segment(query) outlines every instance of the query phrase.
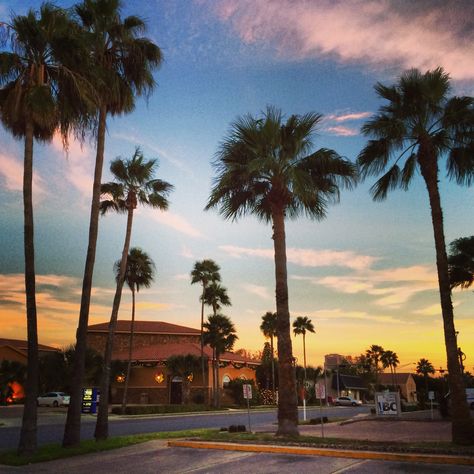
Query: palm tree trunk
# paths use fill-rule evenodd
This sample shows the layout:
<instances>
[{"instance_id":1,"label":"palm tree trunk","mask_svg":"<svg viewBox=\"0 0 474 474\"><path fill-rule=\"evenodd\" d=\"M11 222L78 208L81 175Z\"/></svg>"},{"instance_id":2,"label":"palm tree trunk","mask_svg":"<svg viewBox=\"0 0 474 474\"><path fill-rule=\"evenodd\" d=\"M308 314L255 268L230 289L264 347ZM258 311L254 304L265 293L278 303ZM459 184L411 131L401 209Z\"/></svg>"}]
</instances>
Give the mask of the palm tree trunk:
<instances>
[{"instance_id":1,"label":"palm tree trunk","mask_svg":"<svg viewBox=\"0 0 474 474\"><path fill-rule=\"evenodd\" d=\"M81 413L82 403L82 386L85 369L85 359L87 343L87 332L92 285L94 267L99 223L100 199L104 154L107 110L103 105L99 112L99 121L97 135L97 145L90 218L88 246L83 279L81 302L78 326L76 333L76 343L71 383L70 402L68 409L63 440L63 447L77 446L80 441Z\"/></svg>"},{"instance_id":2,"label":"palm tree trunk","mask_svg":"<svg viewBox=\"0 0 474 474\"><path fill-rule=\"evenodd\" d=\"M220 359L220 355L216 350L216 401L215 405L218 410L220 407L220 394L219 375L219 367Z\"/></svg>"},{"instance_id":3,"label":"palm tree trunk","mask_svg":"<svg viewBox=\"0 0 474 474\"><path fill-rule=\"evenodd\" d=\"M303 331L303 343L304 361L304 380L306 380L306 357L305 340L305 334Z\"/></svg>"},{"instance_id":4,"label":"palm tree trunk","mask_svg":"<svg viewBox=\"0 0 474 474\"><path fill-rule=\"evenodd\" d=\"M99 407L95 431L94 435L96 440L108 439L108 418L109 398L110 374L113 344L121 298L122 290L125 278L127 258L129 251L133 218L133 206L129 204L128 212L126 233L121 260L119 277L117 283L109 325L103 364L103 370L100 387L100 398Z\"/></svg>"},{"instance_id":5,"label":"palm tree trunk","mask_svg":"<svg viewBox=\"0 0 474 474\"><path fill-rule=\"evenodd\" d=\"M135 287L133 283L132 290L132 313L130 333L129 344L129 350L127 367L126 374L124 389L121 409L122 413L125 413L127 402L127 395L131 370L132 355L134 334L135 312Z\"/></svg>"},{"instance_id":6,"label":"palm tree trunk","mask_svg":"<svg viewBox=\"0 0 474 474\"><path fill-rule=\"evenodd\" d=\"M419 159L421 173L425 181L429 196L436 253L436 261L443 321L445 342L447 356L448 378L451 395L452 427L452 441L459 444L474 444L474 427L471 419L458 357L454 318L449 280L448 265L443 224L443 216L438 185L438 170L437 166L435 153L430 150L421 150Z\"/></svg>"},{"instance_id":7,"label":"palm tree trunk","mask_svg":"<svg viewBox=\"0 0 474 474\"><path fill-rule=\"evenodd\" d=\"M273 231L276 289L277 328L279 389L278 410L278 424L277 435L299 436L298 427L296 381L290 331L290 319L288 297L287 274L286 244L284 214L283 208L272 213L273 225Z\"/></svg>"},{"instance_id":8,"label":"palm tree trunk","mask_svg":"<svg viewBox=\"0 0 474 474\"><path fill-rule=\"evenodd\" d=\"M274 354L274 344L273 337L272 335L270 339L271 345L271 360L272 380L272 386L273 396L273 400L275 400L275 373Z\"/></svg>"},{"instance_id":9,"label":"palm tree trunk","mask_svg":"<svg viewBox=\"0 0 474 474\"><path fill-rule=\"evenodd\" d=\"M202 384L205 391L205 403L210 406L209 393L209 376L207 379L207 384L206 381L205 367L204 354L204 334L203 330L204 318L204 298L206 286L203 282L202 302L201 309L201 325L200 329L201 333L201 366Z\"/></svg>"},{"instance_id":10,"label":"palm tree trunk","mask_svg":"<svg viewBox=\"0 0 474 474\"><path fill-rule=\"evenodd\" d=\"M23 194L24 206L24 244L25 266L26 311L27 327L27 344L28 348L27 361L28 365L26 383L26 398L23 413L18 451L19 455L31 455L37 450L37 403L39 371L37 323L35 284L34 226L33 215L32 187L33 177L33 124L29 119L26 125L24 156Z\"/></svg>"}]
</instances>

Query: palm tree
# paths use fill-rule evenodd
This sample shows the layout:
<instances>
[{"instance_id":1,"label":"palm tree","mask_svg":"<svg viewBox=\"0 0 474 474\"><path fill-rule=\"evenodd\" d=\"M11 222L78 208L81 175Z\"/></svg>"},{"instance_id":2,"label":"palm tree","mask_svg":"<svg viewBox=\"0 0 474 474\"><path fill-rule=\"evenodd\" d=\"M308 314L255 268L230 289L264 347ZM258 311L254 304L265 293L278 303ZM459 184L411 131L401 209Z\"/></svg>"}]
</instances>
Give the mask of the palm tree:
<instances>
[{"instance_id":1,"label":"palm tree","mask_svg":"<svg viewBox=\"0 0 474 474\"><path fill-rule=\"evenodd\" d=\"M274 338L277 334L276 330L277 320L277 314L274 312L266 312L262 317L262 322L260 326L260 329L264 335L266 337L270 339L271 356L272 384L273 397L275 397L275 372L274 349Z\"/></svg>"},{"instance_id":2,"label":"palm tree","mask_svg":"<svg viewBox=\"0 0 474 474\"><path fill-rule=\"evenodd\" d=\"M306 380L306 355L305 340L306 332L314 333L315 331L314 326L309 318L305 316L298 316L293 323L293 331L295 335L302 335L303 339L304 366L304 376Z\"/></svg>"},{"instance_id":3,"label":"palm tree","mask_svg":"<svg viewBox=\"0 0 474 474\"><path fill-rule=\"evenodd\" d=\"M39 372L38 351L34 235L32 180L33 176L33 152L34 140L46 142L52 139L55 131L59 130L66 142L70 129L78 130L81 123L87 122L87 108L92 91L88 83L78 72L84 65L80 54L76 55L81 49L81 39L66 12L46 2L37 13L31 9L25 16L13 16L11 24L1 23L2 33L7 39L12 51L0 51L0 106L2 123L14 136L24 140L23 198L24 210L24 242L26 310L28 345L28 370L26 384L26 395L18 450L19 454L32 454L36 449L38 377Z\"/></svg>"},{"instance_id":4,"label":"palm tree","mask_svg":"<svg viewBox=\"0 0 474 474\"><path fill-rule=\"evenodd\" d=\"M425 391L427 397L428 391L428 379L430 374L434 374L436 372L435 371L434 367L430 361L424 358L421 358L418 362L416 366L416 372L419 374L423 375L425 383Z\"/></svg>"},{"instance_id":5,"label":"palm tree","mask_svg":"<svg viewBox=\"0 0 474 474\"><path fill-rule=\"evenodd\" d=\"M449 381L453 403L453 441L457 443L474 443L474 430L467 403L458 357L443 222L443 215L440 198L438 162L442 156L447 158L448 176L456 179L459 184L470 184L474 177L474 168L472 159L474 115L473 111L474 101L471 97L448 97L450 86L449 75L439 68L424 74L414 69L405 72L394 86L376 85L377 94L389 102L379 108L379 112L362 127L363 134L374 137L359 154L358 161L363 176L385 174L371 187L374 200L384 200L389 191L399 187L406 190L418 170L423 178L428 192L436 252L436 261L449 375Z\"/></svg>"},{"instance_id":6,"label":"palm tree","mask_svg":"<svg viewBox=\"0 0 474 474\"><path fill-rule=\"evenodd\" d=\"M213 363L215 386L216 388L214 392L214 406L218 409L220 406L220 390L219 373L220 355L226 351L232 350L235 342L238 338L235 332L235 328L231 320L227 316L220 314L215 314L208 317L208 321L204 323L204 342L212 348L213 352Z\"/></svg>"},{"instance_id":7,"label":"palm tree","mask_svg":"<svg viewBox=\"0 0 474 474\"><path fill-rule=\"evenodd\" d=\"M396 386L396 368L399 363L399 359L397 354L391 350L387 350L382 353L380 358L383 368L389 368L392 375L392 384L394 388L398 387Z\"/></svg>"},{"instance_id":8,"label":"palm tree","mask_svg":"<svg viewBox=\"0 0 474 474\"><path fill-rule=\"evenodd\" d=\"M74 7L78 21L89 38L89 56L94 66L90 68L98 97L97 102L96 155L90 217L88 244L84 272L78 327L76 333L76 351L70 401L63 440L63 446L77 446L80 441L81 403L81 389L84 375L87 332L92 285L98 230L102 175L107 117L131 112L134 108L135 98L142 95L148 96L153 90L155 83L152 72L159 67L162 61L161 49L147 38L140 35L146 30L144 21L135 15L121 19L122 2L118 0L85 0Z\"/></svg>"},{"instance_id":9,"label":"palm tree","mask_svg":"<svg viewBox=\"0 0 474 474\"><path fill-rule=\"evenodd\" d=\"M227 294L227 289L218 283L216 282L211 282L206 288L201 298L203 298L205 304L212 307L213 312L214 316L222 306L231 306L231 302L229 297Z\"/></svg>"},{"instance_id":10,"label":"palm tree","mask_svg":"<svg viewBox=\"0 0 474 474\"><path fill-rule=\"evenodd\" d=\"M469 288L474 283L474 236L470 236L457 239L450 243L450 254L448 257L449 273L451 288L460 287L463 289Z\"/></svg>"},{"instance_id":11,"label":"palm tree","mask_svg":"<svg viewBox=\"0 0 474 474\"><path fill-rule=\"evenodd\" d=\"M201 365L199 357L191 354L179 355L169 357L166 362L166 366L168 373L168 375L182 377L183 404L189 404L190 398L190 385L194 372L199 369Z\"/></svg>"},{"instance_id":12,"label":"palm tree","mask_svg":"<svg viewBox=\"0 0 474 474\"><path fill-rule=\"evenodd\" d=\"M371 345L369 349L366 350L366 357L371 361L374 366L375 376L375 387L377 388L378 383L379 363L381 360L382 354L385 352L382 346L378 345Z\"/></svg>"},{"instance_id":13,"label":"palm tree","mask_svg":"<svg viewBox=\"0 0 474 474\"><path fill-rule=\"evenodd\" d=\"M269 106L261 119L250 115L236 119L226 139L222 142L214 164L217 174L206 209L217 207L224 218L234 220L247 214L253 214L266 223L272 223L275 267L279 376L278 435L298 435L298 422L296 385L290 328L287 276L285 222L286 218L296 218L302 214L318 220L325 217L328 204L339 200L339 186L351 187L355 180L356 172L355 167L332 150L322 148L312 153L313 143L312 138L321 119L320 114L291 115L285 123L279 110Z\"/></svg>"},{"instance_id":14,"label":"palm tree","mask_svg":"<svg viewBox=\"0 0 474 474\"><path fill-rule=\"evenodd\" d=\"M123 286L125 280L127 259L130 243L134 211L139 203L144 205L163 210L168 208L167 196L174 186L165 181L153 178L158 162L154 159L146 161L140 149L136 148L135 152L131 159L124 160L119 157L111 162L110 169L116 181L103 184L101 188L103 196L107 198L101 202L101 213L104 214L110 211L127 214L127 221L125 237L117 280L116 290L109 324L107 341L104 356L104 368L100 387L101 395L95 433L95 439L106 439L108 435L108 394L110 379L110 366L112 355L114 337Z\"/></svg>"},{"instance_id":15,"label":"palm tree","mask_svg":"<svg viewBox=\"0 0 474 474\"><path fill-rule=\"evenodd\" d=\"M200 297L201 305L201 362L202 366L201 367L202 382L205 386L205 373L204 342L204 333L203 335L204 315L205 295L208 285L212 283L219 282L221 278L219 272L220 268L212 259L204 259L204 260L195 262L193 269L190 274L191 280L191 284L200 283L202 286L202 293Z\"/></svg>"},{"instance_id":16,"label":"palm tree","mask_svg":"<svg viewBox=\"0 0 474 474\"><path fill-rule=\"evenodd\" d=\"M154 280L155 264L148 254L138 247L132 247L128 255L126 264L125 281L131 290L132 296L132 308L130 332L129 345L129 351L125 382L122 403L122 413L125 413L127 402L127 394L131 369L133 343L134 335L135 311L135 293L139 292L140 287L149 288ZM114 268L117 282L120 276L120 266L121 262L120 260L115 263Z\"/></svg>"}]
</instances>

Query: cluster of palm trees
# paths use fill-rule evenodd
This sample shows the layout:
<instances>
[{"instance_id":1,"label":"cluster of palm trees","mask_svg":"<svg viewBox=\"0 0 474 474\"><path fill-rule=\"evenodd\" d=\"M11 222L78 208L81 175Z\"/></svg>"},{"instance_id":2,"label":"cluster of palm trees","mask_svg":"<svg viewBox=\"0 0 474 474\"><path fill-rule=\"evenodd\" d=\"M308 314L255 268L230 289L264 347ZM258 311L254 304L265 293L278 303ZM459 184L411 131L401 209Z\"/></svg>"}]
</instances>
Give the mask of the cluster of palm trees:
<instances>
[{"instance_id":1,"label":"cluster of palm trees","mask_svg":"<svg viewBox=\"0 0 474 474\"><path fill-rule=\"evenodd\" d=\"M205 381L206 372L205 367L204 346L208 345L212 348L213 354L212 358L213 382L213 403L215 407L220 408L220 392L219 373L220 357L224 352L232 350L235 342L238 338L236 334L235 328L229 317L218 312L222 306L230 306L231 302L225 287L220 284L221 278L219 265L214 260L208 259L195 262L194 266L190 274L192 284L198 283L202 285L202 292L200 296L201 306L201 364L202 380L203 386L206 386ZM204 322L204 309L205 305L210 306L213 312Z\"/></svg>"},{"instance_id":2,"label":"cluster of palm trees","mask_svg":"<svg viewBox=\"0 0 474 474\"><path fill-rule=\"evenodd\" d=\"M380 373L379 362L384 370L389 368L392 375L392 384L395 388L396 384L396 368L399 364L399 360L398 356L395 352L390 350L386 350L380 345L373 344L367 349L365 353L365 357L364 361L368 363L373 366L375 375L375 384L377 387L378 381L378 374Z\"/></svg>"},{"instance_id":3,"label":"cluster of palm trees","mask_svg":"<svg viewBox=\"0 0 474 474\"><path fill-rule=\"evenodd\" d=\"M278 435L298 435L296 388L291 338L288 293L285 222L303 215L318 221L326 216L329 204L338 202L341 188L352 188L359 178L382 175L371 188L374 200L384 200L389 192L397 188L407 189L419 170L426 186L431 210L450 387L453 404L453 441L461 443L474 442L474 430L466 401L458 356L439 185L439 161L445 157L448 177L469 186L474 178L473 141L474 113L472 97L450 97L449 75L440 68L423 73L415 69L405 72L393 86L377 84L375 90L384 103L376 114L361 129L370 139L357 158L357 165L326 148L313 149L313 139L322 118L320 114L291 115L285 121L281 111L269 106L261 117L248 115L235 120L220 146L214 164L217 174L205 209L217 208L226 219L236 219L251 213L271 225L275 257L276 331L278 338L279 380ZM71 132L80 138L91 132L96 139L96 154L87 251L76 340L75 370L63 442L64 446L78 445L80 438L81 389L84 372L86 340L100 210L111 209L127 213L127 229L110 323L110 335L104 360L103 394L107 393L110 358L117 312L124 282L134 207L139 202L166 209L166 195L171 189L170 184L151 179L154 163L146 164L138 148L132 160L112 163L116 184L101 187L107 120L109 116L132 112L137 97L151 93L155 85L153 73L162 61L161 48L142 35L146 25L137 15L121 18L121 0L84 0L67 11L46 3L39 10L13 17L10 24L2 24L8 43L0 54L0 110L2 123L14 136L24 139L24 174L23 185L25 274L28 357L27 392L18 452L27 455L36 449L36 399L38 387L38 364L32 181L34 140L50 141L58 129L66 143ZM107 412L102 396L96 433L97 438L107 437ZM138 191L130 173L135 165L144 169L141 184L156 182ZM196 277L203 287L203 305L207 286L218 279ZM202 348L204 344L204 318L201 314ZM101 204L103 192L111 195Z\"/></svg>"},{"instance_id":4,"label":"cluster of palm trees","mask_svg":"<svg viewBox=\"0 0 474 474\"><path fill-rule=\"evenodd\" d=\"M357 166L328 149L313 150L313 138L321 118L319 114L292 115L284 122L281 111L269 106L261 116L244 115L231 124L230 131L220 144L214 164L216 175L206 209L216 208L225 219L235 220L249 214L255 215L264 222L272 224L274 251L280 392L279 397L277 434L298 435L298 423L295 380L290 332L290 319L288 298L285 221L303 215L318 220L325 217L328 204L338 201L341 187L352 188L358 180L374 175L381 176L371 188L373 200L384 200L390 191L399 188L407 190L414 177L420 172L427 189L431 212L450 387L453 397L452 435L454 443L474 443L474 429L466 400L458 357L439 184L439 161L445 157L448 177L460 184L470 185L474 177L473 142L474 118L474 101L472 97L450 97L450 76L441 68L422 73L414 68L403 73L395 85L388 86L378 83L374 88L384 103L376 114L366 122L361 131L370 139L357 158Z\"/></svg>"},{"instance_id":5,"label":"cluster of palm trees","mask_svg":"<svg viewBox=\"0 0 474 474\"><path fill-rule=\"evenodd\" d=\"M49 3L44 3L38 11L30 10L27 14L13 16L10 23L2 23L4 47L0 55L0 110L2 123L14 136L24 140L24 168L23 187L26 308L28 345L28 370L26 384L26 397L18 453L31 455L37 448L36 431L37 421L36 400L38 389L37 321L35 287L35 265L32 188L34 141L50 142L55 132L59 130L66 144L71 133L82 139L89 133L96 138L96 154L88 242L76 343L75 366L63 446L78 445L80 438L81 395L86 345L86 339L97 238L107 117L132 112L137 97L151 93L155 84L153 73L162 63L161 49L142 34L145 30L145 23L137 16L121 17L121 0L84 0L66 11Z\"/></svg>"}]
</instances>

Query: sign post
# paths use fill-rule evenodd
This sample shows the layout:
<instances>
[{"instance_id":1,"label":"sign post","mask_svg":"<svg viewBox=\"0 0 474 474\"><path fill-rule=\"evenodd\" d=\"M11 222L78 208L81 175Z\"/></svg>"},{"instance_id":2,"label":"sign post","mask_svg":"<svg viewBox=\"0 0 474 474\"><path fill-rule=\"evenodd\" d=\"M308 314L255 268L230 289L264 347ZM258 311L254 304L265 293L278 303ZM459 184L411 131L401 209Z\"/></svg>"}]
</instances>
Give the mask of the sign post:
<instances>
[{"instance_id":1,"label":"sign post","mask_svg":"<svg viewBox=\"0 0 474 474\"><path fill-rule=\"evenodd\" d=\"M322 400L327 397L326 396L325 383L323 384L322 382L318 382L315 386L316 397L319 398L320 408L320 413L321 435L323 439L324 437L324 419L322 409Z\"/></svg>"},{"instance_id":2,"label":"sign post","mask_svg":"<svg viewBox=\"0 0 474 474\"><path fill-rule=\"evenodd\" d=\"M243 398L247 400L248 416L249 431L251 434L251 429L250 410L250 399L252 399L252 388L251 384L244 384L242 385L243 389Z\"/></svg>"},{"instance_id":3,"label":"sign post","mask_svg":"<svg viewBox=\"0 0 474 474\"><path fill-rule=\"evenodd\" d=\"M430 405L431 417L432 421L434 419L433 406L433 401L435 397L435 395L434 391L429 391L428 394L428 398L430 401Z\"/></svg>"}]
</instances>

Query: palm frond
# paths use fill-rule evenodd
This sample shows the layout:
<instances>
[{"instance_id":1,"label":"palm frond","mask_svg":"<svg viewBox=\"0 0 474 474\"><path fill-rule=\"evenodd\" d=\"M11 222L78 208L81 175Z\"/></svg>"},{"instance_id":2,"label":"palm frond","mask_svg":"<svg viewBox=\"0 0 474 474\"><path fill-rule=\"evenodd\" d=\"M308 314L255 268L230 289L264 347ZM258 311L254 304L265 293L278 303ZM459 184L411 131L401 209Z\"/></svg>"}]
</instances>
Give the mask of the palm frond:
<instances>
[{"instance_id":1,"label":"palm frond","mask_svg":"<svg viewBox=\"0 0 474 474\"><path fill-rule=\"evenodd\" d=\"M380 201L386 199L388 192L397 188L400 184L402 178L399 167L396 164L389 169L389 171L376 181L376 182L370 189L372 196L375 201Z\"/></svg>"}]
</instances>

